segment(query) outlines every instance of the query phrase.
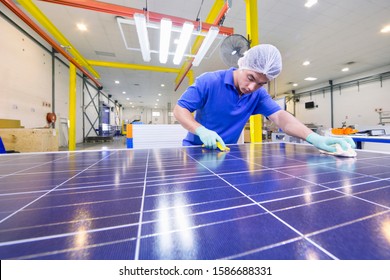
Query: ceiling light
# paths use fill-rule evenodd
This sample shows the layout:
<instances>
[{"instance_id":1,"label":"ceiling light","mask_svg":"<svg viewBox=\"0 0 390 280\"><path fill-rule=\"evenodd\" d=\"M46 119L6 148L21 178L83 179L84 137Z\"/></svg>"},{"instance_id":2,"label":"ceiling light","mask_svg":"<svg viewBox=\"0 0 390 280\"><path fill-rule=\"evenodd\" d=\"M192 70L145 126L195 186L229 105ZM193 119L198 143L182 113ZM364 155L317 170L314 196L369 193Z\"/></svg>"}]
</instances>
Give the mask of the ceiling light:
<instances>
[{"instance_id":1,"label":"ceiling light","mask_svg":"<svg viewBox=\"0 0 390 280\"><path fill-rule=\"evenodd\" d=\"M161 84L161 87L165 87L165 84Z\"/></svg>"},{"instance_id":2,"label":"ceiling light","mask_svg":"<svg viewBox=\"0 0 390 280\"><path fill-rule=\"evenodd\" d=\"M87 31L87 26L83 23L79 23L78 22L77 27L80 31Z\"/></svg>"},{"instance_id":3,"label":"ceiling light","mask_svg":"<svg viewBox=\"0 0 390 280\"><path fill-rule=\"evenodd\" d=\"M148 33L146 23L146 19L144 15L136 13L134 16L135 23L138 37L142 54L144 61L150 61L151 59L150 50L150 46L148 37Z\"/></svg>"},{"instance_id":4,"label":"ceiling light","mask_svg":"<svg viewBox=\"0 0 390 280\"><path fill-rule=\"evenodd\" d=\"M158 96L161 96L163 94L159 93Z\"/></svg>"},{"instance_id":5,"label":"ceiling light","mask_svg":"<svg viewBox=\"0 0 390 280\"><path fill-rule=\"evenodd\" d=\"M309 65L310 65L310 61L304 61L302 65L306 66Z\"/></svg>"},{"instance_id":6,"label":"ceiling light","mask_svg":"<svg viewBox=\"0 0 390 280\"><path fill-rule=\"evenodd\" d=\"M308 77L303 80L310 81L314 81L318 79L314 77Z\"/></svg>"},{"instance_id":7,"label":"ceiling light","mask_svg":"<svg viewBox=\"0 0 390 280\"><path fill-rule=\"evenodd\" d=\"M169 19L165 19L164 17L161 21L160 30L160 44L159 59L160 63L166 63L168 59L169 50L170 38L171 37L172 21Z\"/></svg>"},{"instance_id":8,"label":"ceiling light","mask_svg":"<svg viewBox=\"0 0 390 280\"><path fill-rule=\"evenodd\" d=\"M390 32L390 25L386 25L388 26L383 27L380 32L382 33L386 33Z\"/></svg>"},{"instance_id":9,"label":"ceiling light","mask_svg":"<svg viewBox=\"0 0 390 280\"><path fill-rule=\"evenodd\" d=\"M341 70L342 72L346 72L350 70L348 69L350 68L346 67Z\"/></svg>"},{"instance_id":10,"label":"ceiling light","mask_svg":"<svg viewBox=\"0 0 390 280\"><path fill-rule=\"evenodd\" d=\"M297 87L298 85L299 84L295 83L294 82L293 87Z\"/></svg>"},{"instance_id":11,"label":"ceiling light","mask_svg":"<svg viewBox=\"0 0 390 280\"><path fill-rule=\"evenodd\" d=\"M305 3L305 7L309 8L316 4L317 4L318 1L316 0L309 0Z\"/></svg>"},{"instance_id":12,"label":"ceiling light","mask_svg":"<svg viewBox=\"0 0 390 280\"><path fill-rule=\"evenodd\" d=\"M188 44L192 34L194 26L193 23L189 22L185 22L182 28L182 29L176 51L173 61L174 64L176 65L180 64L185 52L185 50Z\"/></svg>"},{"instance_id":13,"label":"ceiling light","mask_svg":"<svg viewBox=\"0 0 390 280\"><path fill-rule=\"evenodd\" d=\"M115 84L119 84L120 83L117 79L115 82Z\"/></svg>"},{"instance_id":14,"label":"ceiling light","mask_svg":"<svg viewBox=\"0 0 390 280\"><path fill-rule=\"evenodd\" d=\"M219 28L217 27L211 26L204 40L203 41L201 46L195 57L195 58L192 63L193 66L198 66L206 54L211 45L217 36L219 32Z\"/></svg>"},{"instance_id":15,"label":"ceiling light","mask_svg":"<svg viewBox=\"0 0 390 280\"><path fill-rule=\"evenodd\" d=\"M121 93L126 94L126 92L124 91Z\"/></svg>"}]
</instances>

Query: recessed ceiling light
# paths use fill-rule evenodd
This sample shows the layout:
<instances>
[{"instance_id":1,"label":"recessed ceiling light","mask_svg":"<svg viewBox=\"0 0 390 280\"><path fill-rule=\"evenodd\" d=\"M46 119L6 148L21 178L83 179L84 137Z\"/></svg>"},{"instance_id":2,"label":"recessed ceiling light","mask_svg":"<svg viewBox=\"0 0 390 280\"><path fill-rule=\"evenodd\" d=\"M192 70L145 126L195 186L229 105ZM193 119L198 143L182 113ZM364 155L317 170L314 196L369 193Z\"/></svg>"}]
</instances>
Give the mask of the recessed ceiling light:
<instances>
[{"instance_id":1,"label":"recessed ceiling light","mask_svg":"<svg viewBox=\"0 0 390 280\"><path fill-rule=\"evenodd\" d=\"M314 81L318 79L314 77L308 77L303 80L310 81Z\"/></svg>"},{"instance_id":2,"label":"recessed ceiling light","mask_svg":"<svg viewBox=\"0 0 390 280\"><path fill-rule=\"evenodd\" d=\"M161 92L160 94L159 92L158 96L162 96Z\"/></svg>"},{"instance_id":3,"label":"recessed ceiling light","mask_svg":"<svg viewBox=\"0 0 390 280\"><path fill-rule=\"evenodd\" d=\"M293 87L297 87L298 85L299 84L295 83L294 82Z\"/></svg>"},{"instance_id":4,"label":"recessed ceiling light","mask_svg":"<svg viewBox=\"0 0 390 280\"><path fill-rule=\"evenodd\" d=\"M316 4L317 4L318 1L316 0L309 0L305 3L305 7L309 8Z\"/></svg>"},{"instance_id":5,"label":"recessed ceiling light","mask_svg":"<svg viewBox=\"0 0 390 280\"><path fill-rule=\"evenodd\" d=\"M161 84L161 87L165 87L165 84Z\"/></svg>"},{"instance_id":6,"label":"recessed ceiling light","mask_svg":"<svg viewBox=\"0 0 390 280\"><path fill-rule=\"evenodd\" d=\"M305 66L310 65L310 61L305 61L301 64Z\"/></svg>"},{"instance_id":7,"label":"recessed ceiling light","mask_svg":"<svg viewBox=\"0 0 390 280\"><path fill-rule=\"evenodd\" d=\"M77 25L76 25L79 30L82 31L87 31L87 26L83 23L77 23Z\"/></svg>"},{"instance_id":8,"label":"recessed ceiling light","mask_svg":"<svg viewBox=\"0 0 390 280\"><path fill-rule=\"evenodd\" d=\"M390 25L386 25L388 26L383 27L380 32L383 33L389 33L390 31Z\"/></svg>"},{"instance_id":9,"label":"recessed ceiling light","mask_svg":"<svg viewBox=\"0 0 390 280\"><path fill-rule=\"evenodd\" d=\"M126 91L121 92L124 94L126 94Z\"/></svg>"},{"instance_id":10,"label":"recessed ceiling light","mask_svg":"<svg viewBox=\"0 0 390 280\"><path fill-rule=\"evenodd\" d=\"M117 79L115 82L115 84L119 84L120 83Z\"/></svg>"},{"instance_id":11,"label":"recessed ceiling light","mask_svg":"<svg viewBox=\"0 0 390 280\"><path fill-rule=\"evenodd\" d=\"M342 72L346 72L350 70L348 69L350 68L346 67L341 70Z\"/></svg>"},{"instance_id":12,"label":"recessed ceiling light","mask_svg":"<svg viewBox=\"0 0 390 280\"><path fill-rule=\"evenodd\" d=\"M126 98L126 100L130 100L130 98Z\"/></svg>"},{"instance_id":13,"label":"recessed ceiling light","mask_svg":"<svg viewBox=\"0 0 390 280\"><path fill-rule=\"evenodd\" d=\"M159 100L160 99L156 99L157 103Z\"/></svg>"}]
</instances>

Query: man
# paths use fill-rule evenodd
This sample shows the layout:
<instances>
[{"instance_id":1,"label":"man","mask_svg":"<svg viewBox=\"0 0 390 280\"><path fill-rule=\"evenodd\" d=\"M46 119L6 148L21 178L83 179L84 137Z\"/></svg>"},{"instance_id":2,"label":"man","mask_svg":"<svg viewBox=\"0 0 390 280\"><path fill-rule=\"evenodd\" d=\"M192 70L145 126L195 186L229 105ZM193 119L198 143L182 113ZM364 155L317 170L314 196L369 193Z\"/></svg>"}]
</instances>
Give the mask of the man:
<instances>
[{"instance_id":1,"label":"man","mask_svg":"<svg viewBox=\"0 0 390 280\"><path fill-rule=\"evenodd\" d=\"M262 114L272 121L287 134L304 139L319 149L331 152L336 152L335 144L339 144L344 150L348 150L348 144L355 149L355 144L352 139L321 136L311 130L289 113L282 109L269 95L263 86L279 75L282 67L282 62L280 53L276 47L266 44L260 44L248 50L238 62L239 69L232 68L203 74L196 79L195 83L186 90L178 101L174 109L174 116L189 133L183 141L184 146L204 144L207 148L216 149L217 140L225 148L225 144L236 144L245 125L251 115ZM196 110L195 117L191 114Z\"/></svg>"}]
</instances>

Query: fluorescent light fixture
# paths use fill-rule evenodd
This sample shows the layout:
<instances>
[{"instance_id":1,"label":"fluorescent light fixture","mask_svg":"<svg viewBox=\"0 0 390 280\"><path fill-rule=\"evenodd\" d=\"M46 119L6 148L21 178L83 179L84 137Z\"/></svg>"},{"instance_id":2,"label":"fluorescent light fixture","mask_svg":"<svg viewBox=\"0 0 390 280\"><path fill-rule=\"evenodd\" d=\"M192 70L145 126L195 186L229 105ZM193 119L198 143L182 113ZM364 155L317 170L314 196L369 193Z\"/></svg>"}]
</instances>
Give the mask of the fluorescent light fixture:
<instances>
[{"instance_id":1,"label":"fluorescent light fixture","mask_svg":"<svg viewBox=\"0 0 390 280\"><path fill-rule=\"evenodd\" d=\"M194 27L193 23L189 22L185 22L182 28L182 29L176 51L174 56L173 63L176 65L180 64L185 52L185 50L188 44L192 34Z\"/></svg>"},{"instance_id":2,"label":"fluorescent light fixture","mask_svg":"<svg viewBox=\"0 0 390 280\"><path fill-rule=\"evenodd\" d=\"M383 27L380 32L383 33L389 33L390 31L390 25L386 25L388 26Z\"/></svg>"},{"instance_id":3,"label":"fluorescent light fixture","mask_svg":"<svg viewBox=\"0 0 390 280\"><path fill-rule=\"evenodd\" d=\"M342 72L346 72L350 70L348 69L350 68L346 67L341 70Z\"/></svg>"},{"instance_id":4,"label":"fluorescent light fixture","mask_svg":"<svg viewBox=\"0 0 390 280\"><path fill-rule=\"evenodd\" d=\"M309 0L305 3L305 7L309 8L316 4L317 4L318 1L316 0Z\"/></svg>"},{"instance_id":5,"label":"fluorescent light fixture","mask_svg":"<svg viewBox=\"0 0 390 280\"><path fill-rule=\"evenodd\" d=\"M310 61L304 61L302 65L306 66L309 65L310 65Z\"/></svg>"},{"instance_id":6,"label":"fluorescent light fixture","mask_svg":"<svg viewBox=\"0 0 390 280\"><path fill-rule=\"evenodd\" d=\"M318 79L314 77L308 77L303 80L310 81L314 81Z\"/></svg>"},{"instance_id":7,"label":"fluorescent light fixture","mask_svg":"<svg viewBox=\"0 0 390 280\"><path fill-rule=\"evenodd\" d=\"M165 63L167 62L168 58L170 41L172 25L172 20L163 18L161 21L160 26L160 44L159 59L160 63L166 64Z\"/></svg>"},{"instance_id":8,"label":"fluorescent light fixture","mask_svg":"<svg viewBox=\"0 0 390 280\"><path fill-rule=\"evenodd\" d=\"M193 66L198 66L206 54L211 45L217 36L219 32L219 28L214 26L211 26L204 40L203 41L201 46L192 63Z\"/></svg>"},{"instance_id":9,"label":"fluorescent light fixture","mask_svg":"<svg viewBox=\"0 0 390 280\"><path fill-rule=\"evenodd\" d=\"M148 33L146 24L146 20L145 15L136 13L134 16L135 23L138 37L142 54L144 62L145 61L150 61L151 59L150 50L150 46L148 37Z\"/></svg>"}]
</instances>

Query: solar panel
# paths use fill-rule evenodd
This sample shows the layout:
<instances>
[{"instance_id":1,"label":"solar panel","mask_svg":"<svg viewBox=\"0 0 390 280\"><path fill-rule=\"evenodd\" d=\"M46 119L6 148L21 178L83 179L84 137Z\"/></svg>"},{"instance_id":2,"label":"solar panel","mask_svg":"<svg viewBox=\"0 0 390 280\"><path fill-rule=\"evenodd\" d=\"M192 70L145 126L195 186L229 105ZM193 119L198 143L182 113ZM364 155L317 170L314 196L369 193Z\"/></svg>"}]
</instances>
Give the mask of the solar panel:
<instances>
[{"instance_id":1,"label":"solar panel","mask_svg":"<svg viewBox=\"0 0 390 280\"><path fill-rule=\"evenodd\" d=\"M4 155L0 156L0 259L91 259L132 260L197 259L201 260L220 259L285 260L300 259L390 259L390 154L358 150L357 158L342 158L321 154L313 146L288 143L266 143L258 144L230 145L231 151L226 153L194 147L132 150L110 150Z\"/></svg>"}]
</instances>

